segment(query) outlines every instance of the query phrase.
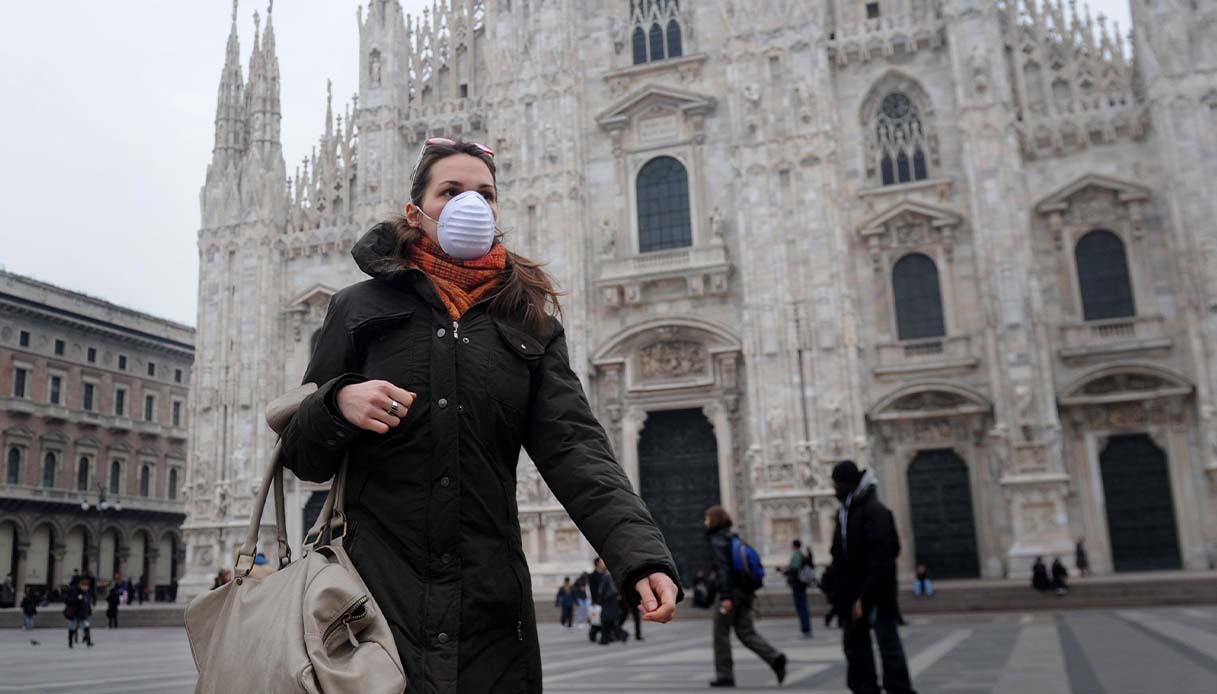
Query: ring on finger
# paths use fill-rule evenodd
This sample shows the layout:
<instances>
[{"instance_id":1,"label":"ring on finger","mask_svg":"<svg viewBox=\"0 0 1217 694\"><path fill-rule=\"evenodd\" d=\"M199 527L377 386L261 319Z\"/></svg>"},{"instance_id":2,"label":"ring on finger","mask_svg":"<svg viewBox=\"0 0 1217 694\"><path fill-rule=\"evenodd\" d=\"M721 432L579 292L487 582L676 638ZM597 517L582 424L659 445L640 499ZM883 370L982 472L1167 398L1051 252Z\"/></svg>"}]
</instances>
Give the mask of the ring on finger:
<instances>
[{"instance_id":1,"label":"ring on finger","mask_svg":"<svg viewBox=\"0 0 1217 694\"><path fill-rule=\"evenodd\" d=\"M388 414L392 415L396 415L400 407L398 401L392 400L389 409L385 410Z\"/></svg>"}]
</instances>

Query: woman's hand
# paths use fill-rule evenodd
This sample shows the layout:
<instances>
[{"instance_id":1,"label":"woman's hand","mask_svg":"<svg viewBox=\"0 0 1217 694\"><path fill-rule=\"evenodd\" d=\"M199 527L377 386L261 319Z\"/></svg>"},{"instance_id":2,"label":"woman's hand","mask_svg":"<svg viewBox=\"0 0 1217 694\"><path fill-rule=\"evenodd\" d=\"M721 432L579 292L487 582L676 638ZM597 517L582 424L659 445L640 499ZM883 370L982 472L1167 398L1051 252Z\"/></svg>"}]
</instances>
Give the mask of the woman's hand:
<instances>
[{"instance_id":1,"label":"woman's hand","mask_svg":"<svg viewBox=\"0 0 1217 694\"><path fill-rule=\"evenodd\" d=\"M643 612L642 619L653 622L664 623L670 622L675 615L678 590L671 578L666 573L656 572L637 582L634 588L641 598L639 605Z\"/></svg>"},{"instance_id":2,"label":"woman's hand","mask_svg":"<svg viewBox=\"0 0 1217 694\"><path fill-rule=\"evenodd\" d=\"M387 433L390 429L398 425L414 401L416 395L381 379L343 386L337 393L337 401L341 414L348 423L359 428L381 434ZM394 403L398 404L396 410L392 412Z\"/></svg>"}]
</instances>

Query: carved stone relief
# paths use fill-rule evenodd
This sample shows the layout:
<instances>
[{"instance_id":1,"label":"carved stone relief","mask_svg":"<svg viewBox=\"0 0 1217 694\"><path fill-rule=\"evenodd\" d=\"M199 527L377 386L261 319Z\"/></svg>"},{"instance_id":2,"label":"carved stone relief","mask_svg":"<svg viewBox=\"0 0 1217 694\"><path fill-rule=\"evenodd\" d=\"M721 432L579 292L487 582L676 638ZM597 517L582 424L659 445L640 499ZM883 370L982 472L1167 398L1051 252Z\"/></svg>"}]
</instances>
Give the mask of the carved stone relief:
<instances>
[{"instance_id":1,"label":"carved stone relief","mask_svg":"<svg viewBox=\"0 0 1217 694\"><path fill-rule=\"evenodd\" d=\"M659 342L641 349L638 354L640 371L643 379L670 379L702 374L706 372L707 359L704 347L698 342L678 340Z\"/></svg>"}]
</instances>

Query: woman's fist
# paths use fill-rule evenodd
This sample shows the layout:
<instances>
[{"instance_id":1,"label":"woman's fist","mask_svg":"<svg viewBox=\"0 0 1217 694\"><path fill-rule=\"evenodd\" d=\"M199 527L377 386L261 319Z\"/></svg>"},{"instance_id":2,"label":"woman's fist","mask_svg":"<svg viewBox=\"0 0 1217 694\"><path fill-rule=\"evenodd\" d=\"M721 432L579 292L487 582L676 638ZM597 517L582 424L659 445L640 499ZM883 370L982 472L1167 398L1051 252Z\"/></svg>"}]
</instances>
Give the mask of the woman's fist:
<instances>
[{"instance_id":1,"label":"woman's fist","mask_svg":"<svg viewBox=\"0 0 1217 694\"><path fill-rule=\"evenodd\" d=\"M414 401L416 395L381 379L343 386L337 393L337 401L341 414L348 423L359 428L383 434L399 424Z\"/></svg>"}]
</instances>

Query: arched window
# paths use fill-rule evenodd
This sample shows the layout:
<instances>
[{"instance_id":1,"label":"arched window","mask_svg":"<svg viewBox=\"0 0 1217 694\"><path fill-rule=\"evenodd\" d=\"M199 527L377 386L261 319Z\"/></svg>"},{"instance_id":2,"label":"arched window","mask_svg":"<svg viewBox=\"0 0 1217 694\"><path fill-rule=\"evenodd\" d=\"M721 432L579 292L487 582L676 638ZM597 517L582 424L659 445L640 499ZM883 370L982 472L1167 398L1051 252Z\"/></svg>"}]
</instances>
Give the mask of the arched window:
<instances>
[{"instance_id":1,"label":"arched window","mask_svg":"<svg viewBox=\"0 0 1217 694\"><path fill-rule=\"evenodd\" d=\"M687 171L679 161L671 157L662 156L653 159L643 166L637 177L636 189L638 210L639 248L641 253L691 246L692 242L689 196Z\"/></svg>"},{"instance_id":2,"label":"arched window","mask_svg":"<svg viewBox=\"0 0 1217 694\"><path fill-rule=\"evenodd\" d=\"M1136 312L1124 243L1116 234L1107 230L1095 230L1084 235L1075 246L1075 258L1085 321L1134 316Z\"/></svg>"},{"instance_id":3,"label":"arched window","mask_svg":"<svg viewBox=\"0 0 1217 694\"><path fill-rule=\"evenodd\" d=\"M87 491L89 486L89 459L83 456L78 460L77 479L77 490L83 491Z\"/></svg>"},{"instance_id":4,"label":"arched window","mask_svg":"<svg viewBox=\"0 0 1217 694\"><path fill-rule=\"evenodd\" d=\"M145 497L150 496L150 477L151 473L150 466L145 464L141 466L140 470L139 485L139 495Z\"/></svg>"},{"instance_id":5,"label":"arched window","mask_svg":"<svg viewBox=\"0 0 1217 694\"><path fill-rule=\"evenodd\" d=\"M945 329L938 272L934 261L925 255L918 253L903 256L892 269L892 281L897 325L898 339L905 340L939 337L945 335Z\"/></svg>"},{"instance_id":6,"label":"arched window","mask_svg":"<svg viewBox=\"0 0 1217 694\"><path fill-rule=\"evenodd\" d=\"M115 495L120 494L121 486L121 463L118 461L112 461L109 470L109 489L110 493Z\"/></svg>"},{"instance_id":7,"label":"arched window","mask_svg":"<svg viewBox=\"0 0 1217 694\"><path fill-rule=\"evenodd\" d=\"M664 33L662 27L657 23L653 23L649 32L649 60L654 61L665 59L664 42Z\"/></svg>"},{"instance_id":8,"label":"arched window","mask_svg":"<svg viewBox=\"0 0 1217 694\"><path fill-rule=\"evenodd\" d=\"M883 186L925 179L928 175L926 151L928 143L917 106L905 93L893 92L886 95L881 102L876 117L874 133L874 156L878 157L874 164Z\"/></svg>"},{"instance_id":9,"label":"arched window","mask_svg":"<svg viewBox=\"0 0 1217 694\"><path fill-rule=\"evenodd\" d=\"M633 54L633 62L635 65L647 62L647 39L646 32L640 27L636 27L633 32L632 36Z\"/></svg>"},{"instance_id":10,"label":"arched window","mask_svg":"<svg viewBox=\"0 0 1217 694\"><path fill-rule=\"evenodd\" d=\"M42 480L42 486L49 488L55 486L56 476L57 458L54 452L45 453Z\"/></svg>"},{"instance_id":11,"label":"arched window","mask_svg":"<svg viewBox=\"0 0 1217 694\"><path fill-rule=\"evenodd\" d=\"M177 495L178 479L178 475L176 467L169 470L167 495L169 499L176 499Z\"/></svg>"},{"instance_id":12,"label":"arched window","mask_svg":"<svg viewBox=\"0 0 1217 694\"><path fill-rule=\"evenodd\" d=\"M15 446L9 449L7 456L6 475L6 484L11 485L16 485L20 483L20 474L21 450Z\"/></svg>"},{"instance_id":13,"label":"arched window","mask_svg":"<svg viewBox=\"0 0 1217 694\"><path fill-rule=\"evenodd\" d=\"M678 22L674 18L668 22L667 29L667 57L674 58L682 56L682 43L681 28Z\"/></svg>"}]
</instances>

